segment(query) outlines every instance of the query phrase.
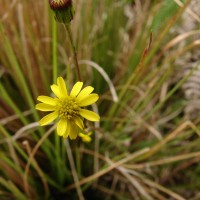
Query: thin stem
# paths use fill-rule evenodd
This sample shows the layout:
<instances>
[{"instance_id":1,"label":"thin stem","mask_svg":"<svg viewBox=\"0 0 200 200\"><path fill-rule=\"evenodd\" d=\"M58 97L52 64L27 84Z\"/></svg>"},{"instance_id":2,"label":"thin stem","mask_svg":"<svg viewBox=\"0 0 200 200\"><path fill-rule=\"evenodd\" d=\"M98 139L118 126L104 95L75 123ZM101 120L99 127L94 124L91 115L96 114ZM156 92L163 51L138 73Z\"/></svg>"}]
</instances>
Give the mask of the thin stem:
<instances>
[{"instance_id":1,"label":"thin stem","mask_svg":"<svg viewBox=\"0 0 200 200\"><path fill-rule=\"evenodd\" d=\"M58 76L58 65L57 48L57 27L56 22L53 15L52 16L52 40L53 38L52 45L52 52L53 72L53 83L56 83L56 80ZM62 176L63 178L61 170L59 170L60 164L60 150L61 152L60 144L60 140L56 133L55 135L54 133L55 147L55 152L56 158L55 156L56 163L55 161L58 173L58 174L59 179L61 182Z\"/></svg>"},{"instance_id":2,"label":"thin stem","mask_svg":"<svg viewBox=\"0 0 200 200\"><path fill-rule=\"evenodd\" d=\"M71 149L70 145L68 140L66 140L66 148L69 161L72 173L72 174L74 181L75 186L79 197L79 200L84 200L84 195L83 197L82 191L81 189L79 180L75 165Z\"/></svg>"},{"instance_id":3,"label":"thin stem","mask_svg":"<svg viewBox=\"0 0 200 200\"><path fill-rule=\"evenodd\" d=\"M52 49L53 59L52 57L53 67L53 82L56 83L57 76L58 74L57 59L57 32L56 23L53 17L52 18L52 34L53 38Z\"/></svg>"},{"instance_id":4,"label":"thin stem","mask_svg":"<svg viewBox=\"0 0 200 200\"><path fill-rule=\"evenodd\" d=\"M79 81L81 81L80 69L78 63L77 54L73 39L71 30L70 25L71 24L64 24L68 34L71 46L73 52L73 56L76 69L76 74Z\"/></svg>"}]
</instances>

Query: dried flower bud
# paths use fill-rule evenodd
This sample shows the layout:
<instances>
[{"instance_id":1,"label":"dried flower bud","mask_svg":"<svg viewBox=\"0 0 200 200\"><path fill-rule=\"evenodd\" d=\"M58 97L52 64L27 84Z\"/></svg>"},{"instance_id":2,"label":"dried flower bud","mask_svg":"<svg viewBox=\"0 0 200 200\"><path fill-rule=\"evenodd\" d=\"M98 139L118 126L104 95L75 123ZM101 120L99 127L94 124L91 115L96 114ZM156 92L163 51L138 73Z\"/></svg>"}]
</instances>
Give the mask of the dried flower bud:
<instances>
[{"instance_id":1,"label":"dried flower bud","mask_svg":"<svg viewBox=\"0 0 200 200\"><path fill-rule=\"evenodd\" d=\"M72 6L72 0L49 0L50 7L54 10L59 10L60 9L61 10L66 8L70 6L71 4Z\"/></svg>"},{"instance_id":2,"label":"dried flower bud","mask_svg":"<svg viewBox=\"0 0 200 200\"><path fill-rule=\"evenodd\" d=\"M72 2L72 0L49 0L49 3L51 8L54 12L55 14L55 18L58 22L65 23L70 23L70 22L73 18L74 14L74 10Z\"/></svg>"}]
</instances>

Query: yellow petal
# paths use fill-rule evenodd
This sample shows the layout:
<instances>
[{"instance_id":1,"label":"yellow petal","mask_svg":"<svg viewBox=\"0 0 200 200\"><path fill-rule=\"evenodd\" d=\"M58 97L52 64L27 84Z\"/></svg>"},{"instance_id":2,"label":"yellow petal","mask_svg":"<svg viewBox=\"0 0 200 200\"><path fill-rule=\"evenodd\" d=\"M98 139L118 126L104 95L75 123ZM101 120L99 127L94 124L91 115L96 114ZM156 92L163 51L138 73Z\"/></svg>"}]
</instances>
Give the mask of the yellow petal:
<instances>
[{"instance_id":1,"label":"yellow petal","mask_svg":"<svg viewBox=\"0 0 200 200\"><path fill-rule=\"evenodd\" d=\"M84 137L86 135L82 133L77 134L80 136L78 137Z\"/></svg>"},{"instance_id":2,"label":"yellow petal","mask_svg":"<svg viewBox=\"0 0 200 200\"><path fill-rule=\"evenodd\" d=\"M44 103L40 103L35 105L37 106L35 107L37 110L44 111L52 111L56 110L56 107L52 105L49 105Z\"/></svg>"},{"instance_id":3,"label":"yellow petal","mask_svg":"<svg viewBox=\"0 0 200 200\"><path fill-rule=\"evenodd\" d=\"M73 87L71 91L70 96L76 97L79 93L80 92L83 85L83 82L77 82Z\"/></svg>"},{"instance_id":4,"label":"yellow petal","mask_svg":"<svg viewBox=\"0 0 200 200\"><path fill-rule=\"evenodd\" d=\"M59 98L62 98L62 96L60 92L59 87L57 85L53 84L52 86L51 84L51 89L55 95Z\"/></svg>"},{"instance_id":5,"label":"yellow petal","mask_svg":"<svg viewBox=\"0 0 200 200\"><path fill-rule=\"evenodd\" d=\"M70 123L70 129L69 136L71 140L73 140L77 138L78 133L79 129L78 131L78 126L76 124L72 123Z\"/></svg>"},{"instance_id":6,"label":"yellow petal","mask_svg":"<svg viewBox=\"0 0 200 200\"><path fill-rule=\"evenodd\" d=\"M92 135L92 131L91 131L86 135L91 136Z\"/></svg>"},{"instance_id":7,"label":"yellow petal","mask_svg":"<svg viewBox=\"0 0 200 200\"><path fill-rule=\"evenodd\" d=\"M64 134L63 133L63 138L67 138L69 134L71 126L70 128L70 122L71 121L67 120L67 128Z\"/></svg>"},{"instance_id":8,"label":"yellow petal","mask_svg":"<svg viewBox=\"0 0 200 200\"><path fill-rule=\"evenodd\" d=\"M68 94L65 82L63 78L62 77L58 77L57 79L57 83L61 94L63 97L66 97Z\"/></svg>"},{"instance_id":9,"label":"yellow petal","mask_svg":"<svg viewBox=\"0 0 200 200\"><path fill-rule=\"evenodd\" d=\"M69 134L68 133L70 132L66 131L63 135L63 138L67 138Z\"/></svg>"},{"instance_id":10,"label":"yellow petal","mask_svg":"<svg viewBox=\"0 0 200 200\"><path fill-rule=\"evenodd\" d=\"M50 123L58 117L58 113L59 112L55 111L51 113L42 118L39 122L40 125L42 126L46 125Z\"/></svg>"},{"instance_id":11,"label":"yellow petal","mask_svg":"<svg viewBox=\"0 0 200 200\"><path fill-rule=\"evenodd\" d=\"M61 119L58 123L57 129L57 133L59 136L63 136L67 129L67 120L63 119Z\"/></svg>"},{"instance_id":12,"label":"yellow petal","mask_svg":"<svg viewBox=\"0 0 200 200\"><path fill-rule=\"evenodd\" d=\"M99 121L100 120L100 116L94 112L84 109L80 109L79 114L80 112L80 115L90 121Z\"/></svg>"},{"instance_id":13,"label":"yellow petal","mask_svg":"<svg viewBox=\"0 0 200 200\"><path fill-rule=\"evenodd\" d=\"M89 86L86 87L81 91L77 97L77 100L81 101L82 99L86 97L90 94L91 94L91 92L95 89L93 87Z\"/></svg>"},{"instance_id":14,"label":"yellow petal","mask_svg":"<svg viewBox=\"0 0 200 200\"><path fill-rule=\"evenodd\" d=\"M54 98L53 98L46 96L38 96L37 100L44 103L51 105L55 105L54 106L57 104L57 100Z\"/></svg>"},{"instance_id":15,"label":"yellow petal","mask_svg":"<svg viewBox=\"0 0 200 200\"><path fill-rule=\"evenodd\" d=\"M92 141L91 137L87 136L82 138L83 142L84 142L88 143Z\"/></svg>"},{"instance_id":16,"label":"yellow petal","mask_svg":"<svg viewBox=\"0 0 200 200\"><path fill-rule=\"evenodd\" d=\"M79 117L78 116L75 120L76 125L81 129L85 129L84 128L83 120Z\"/></svg>"},{"instance_id":17,"label":"yellow petal","mask_svg":"<svg viewBox=\"0 0 200 200\"><path fill-rule=\"evenodd\" d=\"M79 133L79 137L81 137L83 142L91 142L91 140L92 140L90 136L92 134L89 135L88 133L87 135L82 133Z\"/></svg>"},{"instance_id":18,"label":"yellow petal","mask_svg":"<svg viewBox=\"0 0 200 200\"><path fill-rule=\"evenodd\" d=\"M91 94L89 95L84 98L79 102L79 106L87 106L92 104L96 102L99 98L98 94Z\"/></svg>"}]
</instances>

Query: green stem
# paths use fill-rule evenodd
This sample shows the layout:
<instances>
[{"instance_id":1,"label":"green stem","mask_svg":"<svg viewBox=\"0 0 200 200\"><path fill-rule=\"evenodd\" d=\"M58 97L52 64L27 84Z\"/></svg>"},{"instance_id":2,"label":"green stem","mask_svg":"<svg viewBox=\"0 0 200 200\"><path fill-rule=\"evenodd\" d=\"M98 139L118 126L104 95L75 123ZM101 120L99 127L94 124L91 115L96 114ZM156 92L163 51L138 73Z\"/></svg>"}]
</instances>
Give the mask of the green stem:
<instances>
[{"instance_id":1,"label":"green stem","mask_svg":"<svg viewBox=\"0 0 200 200\"><path fill-rule=\"evenodd\" d=\"M56 82L58 75L58 68L57 47L57 30L56 21L54 19L53 14L52 16L52 48L52 54L53 72L53 83L57 83ZM58 134L54 134L55 144L55 160L56 160L55 164L58 172L58 176L59 182L62 182L62 178L63 178L61 169L59 171L61 161L60 154L61 154L60 139L57 135Z\"/></svg>"},{"instance_id":2,"label":"green stem","mask_svg":"<svg viewBox=\"0 0 200 200\"><path fill-rule=\"evenodd\" d=\"M53 40L52 43L52 47L53 61L52 59L53 65L53 82L56 83L57 75L58 75L57 60L57 34L56 23L53 17L52 18L52 36Z\"/></svg>"},{"instance_id":3,"label":"green stem","mask_svg":"<svg viewBox=\"0 0 200 200\"><path fill-rule=\"evenodd\" d=\"M73 56L76 69L76 74L79 81L81 81L80 69L79 66L78 62L76 49L74 43L71 30L70 25L71 24L64 24L68 34L71 46L73 52Z\"/></svg>"}]
</instances>

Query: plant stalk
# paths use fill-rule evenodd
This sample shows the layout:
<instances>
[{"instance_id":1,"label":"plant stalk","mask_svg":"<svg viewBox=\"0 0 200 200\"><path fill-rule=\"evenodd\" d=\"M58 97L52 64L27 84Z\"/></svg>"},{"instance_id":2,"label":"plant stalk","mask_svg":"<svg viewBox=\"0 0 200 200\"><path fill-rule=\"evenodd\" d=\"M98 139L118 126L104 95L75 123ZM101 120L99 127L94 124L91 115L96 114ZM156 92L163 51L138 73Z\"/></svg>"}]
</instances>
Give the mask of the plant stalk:
<instances>
[{"instance_id":1,"label":"plant stalk","mask_svg":"<svg viewBox=\"0 0 200 200\"><path fill-rule=\"evenodd\" d=\"M78 80L81 81L80 69L79 66L77 56L76 47L75 47L73 39L71 30L70 25L71 24L65 24L65 27L67 31L69 38L71 46L73 53L74 62L76 70L76 75Z\"/></svg>"}]
</instances>

